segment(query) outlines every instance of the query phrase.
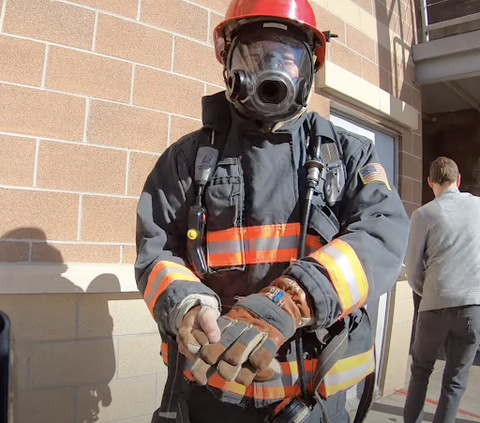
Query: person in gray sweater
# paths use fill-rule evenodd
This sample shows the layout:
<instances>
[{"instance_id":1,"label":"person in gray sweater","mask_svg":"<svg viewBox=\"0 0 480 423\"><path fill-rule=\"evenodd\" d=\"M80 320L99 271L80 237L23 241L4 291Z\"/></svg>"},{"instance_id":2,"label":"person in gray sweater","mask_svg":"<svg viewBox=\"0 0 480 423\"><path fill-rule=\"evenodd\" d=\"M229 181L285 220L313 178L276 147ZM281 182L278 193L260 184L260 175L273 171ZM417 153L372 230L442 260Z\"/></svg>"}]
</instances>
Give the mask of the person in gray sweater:
<instances>
[{"instance_id":1,"label":"person in gray sweater","mask_svg":"<svg viewBox=\"0 0 480 423\"><path fill-rule=\"evenodd\" d=\"M409 240L405 261L407 279L414 292L421 297L412 354L411 377L404 412L404 423L420 423L423 418L423 410L429 379L434 367L438 351L443 345L447 354L440 398L432 423L447 423L454 422L461 398L465 390L470 369L480 343L480 198L459 191L461 177L456 163L449 158L439 157L431 164L428 182L436 197L433 201L419 208L412 214Z\"/></svg>"}]
</instances>

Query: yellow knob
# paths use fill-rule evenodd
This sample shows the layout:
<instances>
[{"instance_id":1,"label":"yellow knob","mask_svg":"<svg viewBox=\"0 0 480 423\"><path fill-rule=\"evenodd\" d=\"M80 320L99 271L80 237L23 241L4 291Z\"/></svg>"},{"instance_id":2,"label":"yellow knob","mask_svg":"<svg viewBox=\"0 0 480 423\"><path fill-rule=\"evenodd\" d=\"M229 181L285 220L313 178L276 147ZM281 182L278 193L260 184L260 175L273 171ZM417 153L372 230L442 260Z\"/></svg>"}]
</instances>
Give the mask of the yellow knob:
<instances>
[{"instance_id":1,"label":"yellow knob","mask_svg":"<svg viewBox=\"0 0 480 423\"><path fill-rule=\"evenodd\" d=\"M192 241L197 239L199 235L199 233L198 231L194 229L190 229L187 233L187 237Z\"/></svg>"}]
</instances>

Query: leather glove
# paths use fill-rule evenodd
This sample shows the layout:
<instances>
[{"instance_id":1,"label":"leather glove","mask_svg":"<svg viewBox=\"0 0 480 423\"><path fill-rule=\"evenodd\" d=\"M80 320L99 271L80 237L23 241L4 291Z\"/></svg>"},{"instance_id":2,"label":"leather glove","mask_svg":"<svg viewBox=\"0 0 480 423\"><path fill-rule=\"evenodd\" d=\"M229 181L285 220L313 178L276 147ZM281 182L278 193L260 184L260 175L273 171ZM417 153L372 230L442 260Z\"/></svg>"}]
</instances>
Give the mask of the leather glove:
<instances>
[{"instance_id":1,"label":"leather glove","mask_svg":"<svg viewBox=\"0 0 480 423\"><path fill-rule=\"evenodd\" d=\"M190 360L195 360L200 348L200 347L194 336L194 334L198 332L203 334L203 339L207 338L210 342L218 342L220 338L220 330L217 323L217 319L219 316L219 311L211 307L198 305L190 309L183 318L178 330L176 339L180 353Z\"/></svg>"},{"instance_id":2,"label":"leather glove","mask_svg":"<svg viewBox=\"0 0 480 423\"><path fill-rule=\"evenodd\" d=\"M209 343L206 335L201 331L194 331L193 335L199 344L199 356L192 366L191 371L196 382L202 385L206 384L209 378L216 370L221 377L228 381L236 381L244 385L250 385L254 380L261 381L269 380L281 374L281 366L274 358L280 346L293 336L296 330L313 322L312 309L308 302L306 293L295 280L289 277L283 276L274 281L270 286L237 302L230 311L218 319L221 335L220 341L216 343Z\"/></svg>"}]
</instances>

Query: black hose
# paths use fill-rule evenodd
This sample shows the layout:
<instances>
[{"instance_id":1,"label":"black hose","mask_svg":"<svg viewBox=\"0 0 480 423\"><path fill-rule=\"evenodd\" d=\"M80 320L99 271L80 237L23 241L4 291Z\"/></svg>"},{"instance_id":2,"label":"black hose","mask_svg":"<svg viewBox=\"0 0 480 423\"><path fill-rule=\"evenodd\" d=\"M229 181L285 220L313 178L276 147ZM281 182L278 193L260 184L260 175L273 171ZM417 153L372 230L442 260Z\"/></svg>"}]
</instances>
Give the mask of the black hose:
<instances>
[{"instance_id":1,"label":"black hose","mask_svg":"<svg viewBox=\"0 0 480 423\"><path fill-rule=\"evenodd\" d=\"M296 332L295 338L296 344L296 351L299 374L300 383L302 396L306 399L308 398L308 391L305 372L305 366L303 354L304 353L303 344L303 329L299 328ZM303 216L301 226L301 230L297 256L299 259L305 256L305 245L312 200L313 194L313 188L309 187L308 186Z\"/></svg>"}]
</instances>

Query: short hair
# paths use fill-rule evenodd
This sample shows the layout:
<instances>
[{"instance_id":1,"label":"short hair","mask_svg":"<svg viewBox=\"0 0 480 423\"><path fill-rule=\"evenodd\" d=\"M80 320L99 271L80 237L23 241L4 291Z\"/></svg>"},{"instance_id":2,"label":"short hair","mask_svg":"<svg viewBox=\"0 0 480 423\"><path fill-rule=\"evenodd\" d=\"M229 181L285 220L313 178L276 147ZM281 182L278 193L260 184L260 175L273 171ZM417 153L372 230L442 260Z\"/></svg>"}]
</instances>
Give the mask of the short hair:
<instances>
[{"instance_id":1,"label":"short hair","mask_svg":"<svg viewBox=\"0 0 480 423\"><path fill-rule=\"evenodd\" d=\"M442 186L456 182L458 178L459 174L459 170L457 164L451 158L443 157L439 157L432 162L430 168L430 173L429 175L432 182Z\"/></svg>"}]
</instances>

